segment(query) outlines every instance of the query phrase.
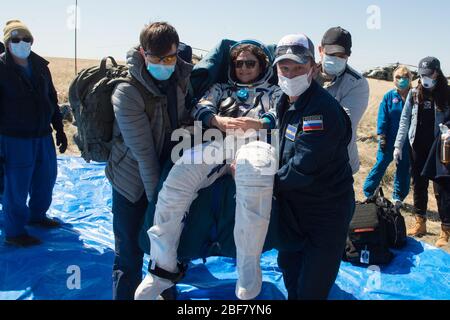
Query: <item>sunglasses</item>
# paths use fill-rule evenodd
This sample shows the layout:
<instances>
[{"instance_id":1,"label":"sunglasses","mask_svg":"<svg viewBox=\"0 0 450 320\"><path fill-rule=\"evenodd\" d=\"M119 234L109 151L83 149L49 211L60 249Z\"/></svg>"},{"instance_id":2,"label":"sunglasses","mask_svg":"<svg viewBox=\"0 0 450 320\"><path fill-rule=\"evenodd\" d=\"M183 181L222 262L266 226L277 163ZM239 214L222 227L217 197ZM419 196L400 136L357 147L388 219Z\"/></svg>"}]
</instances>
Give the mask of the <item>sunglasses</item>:
<instances>
[{"instance_id":1,"label":"sunglasses","mask_svg":"<svg viewBox=\"0 0 450 320\"><path fill-rule=\"evenodd\" d=\"M234 62L236 68L240 69L245 65L248 69L252 69L255 68L257 61L253 60L238 60Z\"/></svg>"},{"instance_id":2,"label":"sunglasses","mask_svg":"<svg viewBox=\"0 0 450 320\"><path fill-rule=\"evenodd\" d=\"M21 42L22 41L27 42L25 43L30 43L32 42L32 38L30 37L26 37L24 38L13 38L12 37L11 42L16 44Z\"/></svg>"},{"instance_id":3,"label":"sunglasses","mask_svg":"<svg viewBox=\"0 0 450 320\"><path fill-rule=\"evenodd\" d=\"M292 54L304 58L305 60L307 56L314 59L314 56L312 52L308 49L302 46L297 45L294 45L290 46L281 46L277 47L275 55L277 58L286 54Z\"/></svg>"},{"instance_id":4,"label":"sunglasses","mask_svg":"<svg viewBox=\"0 0 450 320\"><path fill-rule=\"evenodd\" d=\"M161 63L166 65L170 65L175 63L177 59L177 53L165 56L157 56L152 54L148 51L145 51L144 53L146 57L150 57L149 58L152 63L157 63L157 64Z\"/></svg>"}]
</instances>

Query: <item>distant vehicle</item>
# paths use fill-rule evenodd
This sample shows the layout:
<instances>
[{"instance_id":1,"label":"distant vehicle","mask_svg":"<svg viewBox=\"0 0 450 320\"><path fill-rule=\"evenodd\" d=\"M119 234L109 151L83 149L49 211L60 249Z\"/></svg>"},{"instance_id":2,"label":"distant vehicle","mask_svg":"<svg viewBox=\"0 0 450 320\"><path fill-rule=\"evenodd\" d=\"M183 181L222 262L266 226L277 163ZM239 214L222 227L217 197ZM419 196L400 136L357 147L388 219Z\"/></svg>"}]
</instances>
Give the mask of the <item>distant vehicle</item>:
<instances>
[{"instance_id":1,"label":"distant vehicle","mask_svg":"<svg viewBox=\"0 0 450 320\"><path fill-rule=\"evenodd\" d=\"M203 57L195 54L193 54L192 57L192 64L194 64L194 65L198 63L198 62L202 60Z\"/></svg>"},{"instance_id":2,"label":"distant vehicle","mask_svg":"<svg viewBox=\"0 0 450 320\"><path fill-rule=\"evenodd\" d=\"M388 81L393 81L393 73L396 68L402 64L398 62L396 63L389 64L383 67L377 67L369 70L363 73L363 77L369 78ZM411 71L413 75L413 80L415 80L419 78L419 76L417 72L417 67L411 65L403 64L409 67Z\"/></svg>"}]
</instances>

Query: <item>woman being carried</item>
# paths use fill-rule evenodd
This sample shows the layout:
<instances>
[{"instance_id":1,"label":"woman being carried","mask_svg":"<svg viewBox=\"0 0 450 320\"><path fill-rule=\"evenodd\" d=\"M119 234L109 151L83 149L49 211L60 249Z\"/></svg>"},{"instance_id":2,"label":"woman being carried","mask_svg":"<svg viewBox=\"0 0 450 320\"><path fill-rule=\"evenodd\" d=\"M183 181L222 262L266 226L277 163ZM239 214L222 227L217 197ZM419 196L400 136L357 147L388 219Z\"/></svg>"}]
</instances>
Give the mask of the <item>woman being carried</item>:
<instances>
[{"instance_id":1,"label":"woman being carried","mask_svg":"<svg viewBox=\"0 0 450 320\"><path fill-rule=\"evenodd\" d=\"M272 200L273 183L278 164L276 149L264 141L255 141L247 143L245 139L251 137L255 140L261 129L275 129L276 123L275 102L282 93L278 87L268 83L273 74L271 56L266 47L256 41L246 40L238 43L230 48L230 67L228 83L214 84L205 94L193 110L194 118L208 128L216 127L226 135L224 142L217 140L203 144L185 152L182 158L175 163L158 196L153 227L148 230L151 246L149 272L137 290L134 298L148 300L157 299L161 292L173 285L180 273L177 263L177 250L183 226L184 217L201 189L208 187L224 174L234 175L236 186L236 210L234 236L237 252L237 263L238 281L236 287L236 295L241 299L253 299L260 293L262 282L262 275L260 267L260 258L269 224ZM223 155L221 160L207 158L214 153ZM242 134L232 134L229 130L237 130Z\"/></svg>"}]
</instances>

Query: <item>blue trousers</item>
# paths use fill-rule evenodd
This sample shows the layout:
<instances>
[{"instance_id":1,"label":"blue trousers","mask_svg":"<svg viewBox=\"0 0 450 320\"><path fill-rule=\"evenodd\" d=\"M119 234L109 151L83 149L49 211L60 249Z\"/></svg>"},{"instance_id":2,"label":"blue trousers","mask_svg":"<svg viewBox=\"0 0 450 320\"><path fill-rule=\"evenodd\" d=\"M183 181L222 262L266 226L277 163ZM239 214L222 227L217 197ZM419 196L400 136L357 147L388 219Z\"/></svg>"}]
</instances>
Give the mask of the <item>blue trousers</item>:
<instances>
[{"instance_id":1,"label":"blue trousers","mask_svg":"<svg viewBox=\"0 0 450 320\"><path fill-rule=\"evenodd\" d=\"M5 214L5 237L15 237L28 234L25 229L25 225L31 222L38 222L46 219L46 213L50 206L52 201L52 194L57 175L57 166L56 153L53 139L50 133L48 136L40 138L19 138L4 136L0 136L1 152L2 159L4 166L4 183L3 210ZM27 204L28 195L29 199Z\"/></svg>"},{"instance_id":2,"label":"blue trousers","mask_svg":"<svg viewBox=\"0 0 450 320\"><path fill-rule=\"evenodd\" d=\"M288 300L326 300L338 274L344 251L350 222L354 213L355 205L353 189L342 200L331 205L317 205L309 207L299 208L295 211L297 216L295 221L292 221L292 229L298 228L298 242L302 248L297 251L278 251L278 265L283 274L283 278L288 294Z\"/></svg>"},{"instance_id":3,"label":"blue trousers","mask_svg":"<svg viewBox=\"0 0 450 320\"><path fill-rule=\"evenodd\" d=\"M387 148L384 152L379 148L377 155L377 161L367 177L364 184L363 189L365 196L368 197L372 196L379 185L388 167L393 160L393 146ZM410 188L410 167L409 144L405 143L402 153L402 159L397 166L395 174L394 183L393 199L403 201L408 195Z\"/></svg>"}]
</instances>

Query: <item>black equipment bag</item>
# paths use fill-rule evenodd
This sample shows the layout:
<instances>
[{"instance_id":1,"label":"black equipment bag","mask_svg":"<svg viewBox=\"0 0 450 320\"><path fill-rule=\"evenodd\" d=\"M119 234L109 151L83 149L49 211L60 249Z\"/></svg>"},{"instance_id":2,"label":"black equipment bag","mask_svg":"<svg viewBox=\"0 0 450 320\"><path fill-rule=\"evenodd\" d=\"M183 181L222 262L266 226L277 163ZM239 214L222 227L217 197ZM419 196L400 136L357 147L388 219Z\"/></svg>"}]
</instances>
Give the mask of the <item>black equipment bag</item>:
<instances>
[{"instance_id":1,"label":"black equipment bag","mask_svg":"<svg viewBox=\"0 0 450 320\"><path fill-rule=\"evenodd\" d=\"M402 248L406 243L406 228L404 219L397 208L388 200L384 196L381 187L376 190L374 197L369 198L365 203L357 203L354 215L350 225L346 248L344 256L344 260L357 265L384 265L390 263L393 258L393 254L388 248Z\"/></svg>"}]
</instances>

